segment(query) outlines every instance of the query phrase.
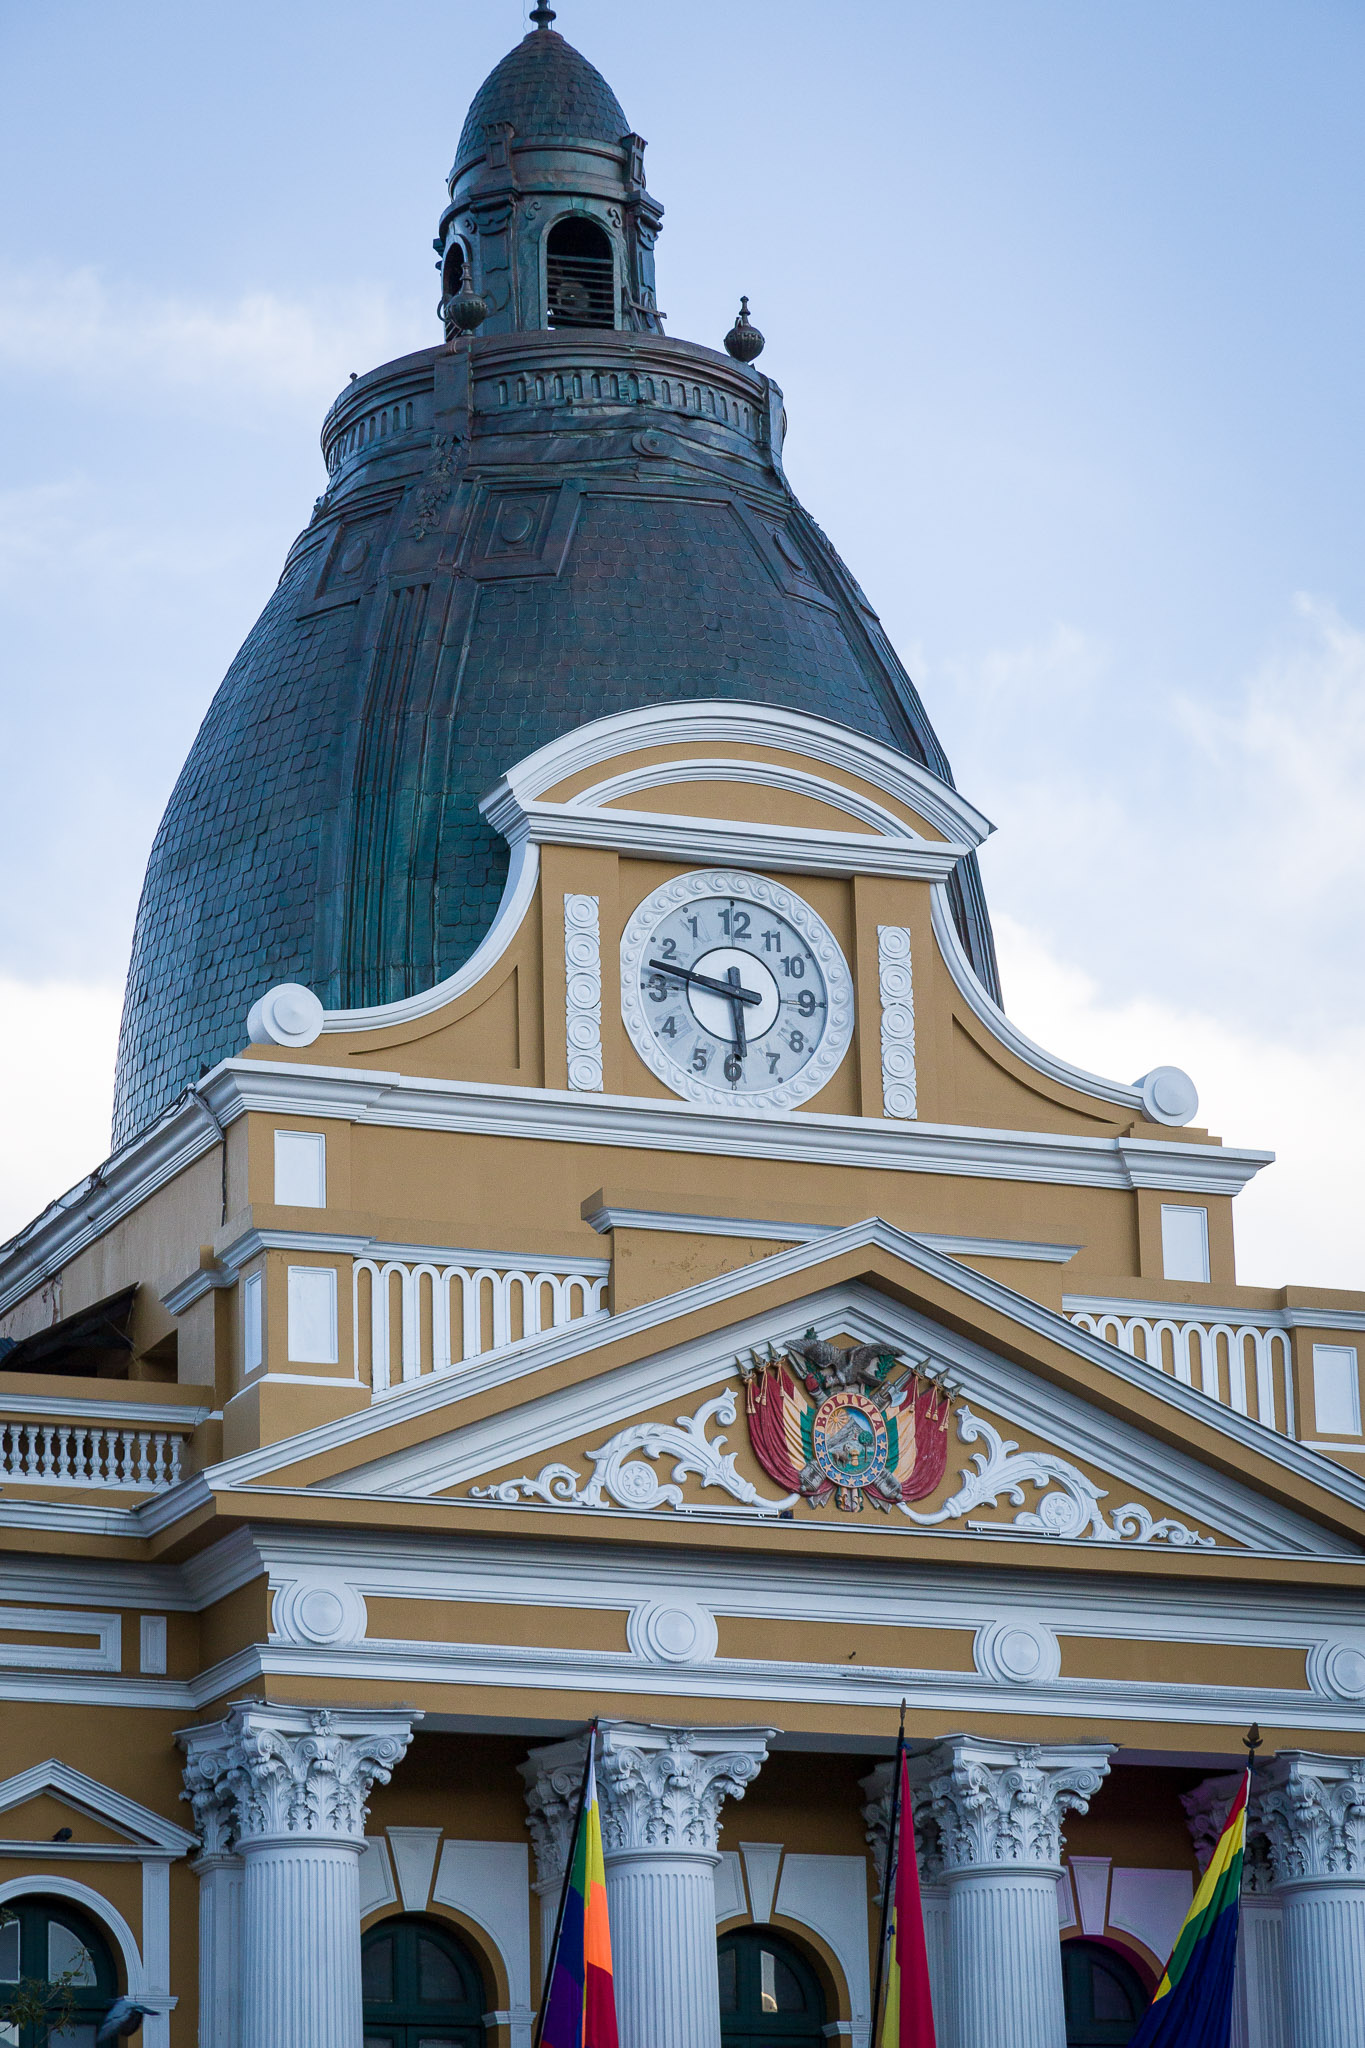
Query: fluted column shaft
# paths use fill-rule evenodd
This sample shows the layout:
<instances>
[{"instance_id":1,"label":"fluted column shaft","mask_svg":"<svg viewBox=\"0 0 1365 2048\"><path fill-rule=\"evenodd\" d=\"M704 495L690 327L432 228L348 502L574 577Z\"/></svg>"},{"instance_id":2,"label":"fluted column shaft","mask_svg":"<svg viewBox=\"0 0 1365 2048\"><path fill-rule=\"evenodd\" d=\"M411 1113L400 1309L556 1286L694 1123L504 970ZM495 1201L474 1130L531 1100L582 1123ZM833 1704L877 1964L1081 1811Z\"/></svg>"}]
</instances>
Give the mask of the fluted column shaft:
<instances>
[{"instance_id":1,"label":"fluted column shaft","mask_svg":"<svg viewBox=\"0 0 1365 2048\"><path fill-rule=\"evenodd\" d=\"M720 2037L714 1875L719 1855L681 1850L622 1849L607 1853L607 1887L614 1948L618 2025L622 2048L718 2048Z\"/></svg>"},{"instance_id":2,"label":"fluted column shaft","mask_svg":"<svg viewBox=\"0 0 1365 2048\"><path fill-rule=\"evenodd\" d=\"M255 1840L245 1845L243 2035L252 2048L360 2048L362 2036L358 1866L360 1846L347 1840L324 1843L288 1838Z\"/></svg>"},{"instance_id":3,"label":"fluted column shaft","mask_svg":"<svg viewBox=\"0 0 1365 2048\"><path fill-rule=\"evenodd\" d=\"M953 2048L1065 2048L1066 2033L1060 1960L1060 1935L1057 1902L1058 1869L1021 1869L1010 1864L979 1869L958 1869L945 1873L948 1887L948 1973L954 1989Z\"/></svg>"},{"instance_id":4,"label":"fluted column shaft","mask_svg":"<svg viewBox=\"0 0 1365 2048\"><path fill-rule=\"evenodd\" d=\"M1267 1767L1261 1807L1275 1873L1274 1895L1280 1903L1283 1923L1284 2003L1288 2048L1365 2048L1365 1760L1284 1750Z\"/></svg>"},{"instance_id":5,"label":"fluted column shaft","mask_svg":"<svg viewBox=\"0 0 1365 2048\"><path fill-rule=\"evenodd\" d=\"M946 1994L939 2048L1066 2048L1056 1883L1061 1873L1062 1823L1068 1811L1084 1812L1108 1771L1109 1745L1036 1745L954 1736L913 1761L912 1770L917 1829L937 1826L942 1885L948 1894Z\"/></svg>"},{"instance_id":6,"label":"fluted column shaft","mask_svg":"<svg viewBox=\"0 0 1365 2048\"><path fill-rule=\"evenodd\" d=\"M253 1703L234 1706L224 1722L183 1732L179 1739L187 1753L186 1792L202 1829L242 1858L240 2048L362 2048L363 2023L360 1964L359 1863L368 1795L375 1781L386 1782L409 1744L414 1716L406 1712L306 1709Z\"/></svg>"},{"instance_id":7,"label":"fluted column shaft","mask_svg":"<svg viewBox=\"0 0 1365 2048\"><path fill-rule=\"evenodd\" d=\"M199 1879L199 2048L243 2048L241 2026L243 1861L235 1854L217 1853L203 1855L191 1866Z\"/></svg>"}]
</instances>

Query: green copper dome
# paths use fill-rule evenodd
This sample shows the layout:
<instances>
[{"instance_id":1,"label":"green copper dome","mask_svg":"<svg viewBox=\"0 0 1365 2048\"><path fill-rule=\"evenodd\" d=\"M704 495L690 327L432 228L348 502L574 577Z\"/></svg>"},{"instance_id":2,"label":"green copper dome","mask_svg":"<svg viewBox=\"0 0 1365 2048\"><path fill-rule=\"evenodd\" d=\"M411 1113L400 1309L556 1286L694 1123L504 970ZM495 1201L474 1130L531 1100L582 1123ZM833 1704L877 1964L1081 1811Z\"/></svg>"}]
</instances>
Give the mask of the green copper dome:
<instances>
[{"instance_id":1,"label":"green copper dome","mask_svg":"<svg viewBox=\"0 0 1365 2048\"><path fill-rule=\"evenodd\" d=\"M782 468L782 393L756 366L663 334L653 299L653 245L662 214L643 186L642 145L593 68L542 26L497 68L474 102L466 138L490 117L572 124L572 135L516 153L497 132L456 177L437 246L442 267L467 266L490 311L474 341L419 350L351 382L323 422L328 487L288 557L280 582L213 701L169 802L149 859L128 976L116 1085L115 1142L141 1130L214 1063L242 1049L250 1004L275 983L305 983L329 1009L365 1006L415 995L457 970L490 926L507 869L507 849L477 808L501 774L532 750L590 720L661 702L716 699L778 706L842 722L952 779L925 710L862 591L791 490ZM547 293L559 226L567 221L608 280L604 313L577 325ZM979 976L995 990L991 935L974 861L951 884L956 919ZM586 109L613 150L582 143Z\"/></svg>"},{"instance_id":2,"label":"green copper dome","mask_svg":"<svg viewBox=\"0 0 1365 2048\"><path fill-rule=\"evenodd\" d=\"M487 126L509 122L519 138L571 138L619 145L630 126L613 91L596 68L554 30L535 29L494 68L472 102L463 127L455 159L456 170L483 153Z\"/></svg>"}]
</instances>

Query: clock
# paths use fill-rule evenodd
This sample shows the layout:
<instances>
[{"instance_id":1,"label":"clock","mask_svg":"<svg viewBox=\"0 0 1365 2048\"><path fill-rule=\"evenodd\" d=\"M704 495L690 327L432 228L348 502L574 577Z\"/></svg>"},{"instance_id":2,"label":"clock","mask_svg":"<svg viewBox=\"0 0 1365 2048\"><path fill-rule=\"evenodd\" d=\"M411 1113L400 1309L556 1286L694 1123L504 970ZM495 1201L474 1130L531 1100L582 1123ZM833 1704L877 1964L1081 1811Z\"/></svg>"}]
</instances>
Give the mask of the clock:
<instances>
[{"instance_id":1,"label":"clock","mask_svg":"<svg viewBox=\"0 0 1365 2048\"><path fill-rule=\"evenodd\" d=\"M793 891L760 875L727 870L694 872L672 879L639 905L625 928L621 945L622 1015L633 1044L650 1069L675 1092L714 1108L789 1109L813 1096L834 1074L848 1049L853 1029L853 984L844 956L825 922Z\"/></svg>"}]
</instances>

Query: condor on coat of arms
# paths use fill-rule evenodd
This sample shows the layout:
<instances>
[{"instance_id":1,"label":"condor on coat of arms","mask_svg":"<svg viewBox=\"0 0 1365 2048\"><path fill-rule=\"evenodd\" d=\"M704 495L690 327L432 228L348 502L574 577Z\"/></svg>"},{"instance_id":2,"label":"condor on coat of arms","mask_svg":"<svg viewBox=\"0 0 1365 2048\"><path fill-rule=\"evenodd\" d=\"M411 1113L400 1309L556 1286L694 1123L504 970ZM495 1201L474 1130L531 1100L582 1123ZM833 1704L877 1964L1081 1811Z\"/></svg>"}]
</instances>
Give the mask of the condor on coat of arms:
<instances>
[{"instance_id":1,"label":"condor on coat of arms","mask_svg":"<svg viewBox=\"0 0 1365 2048\"><path fill-rule=\"evenodd\" d=\"M812 1329L800 1343L739 1365L745 1382L751 1444L762 1469L787 1492L799 1492L818 1509L832 1498L843 1512L860 1513L866 1499L880 1511L931 1495L943 1477L947 1460L947 1427L951 1403L942 1388L894 1353L874 1344L840 1347L817 1338Z\"/></svg>"}]
</instances>

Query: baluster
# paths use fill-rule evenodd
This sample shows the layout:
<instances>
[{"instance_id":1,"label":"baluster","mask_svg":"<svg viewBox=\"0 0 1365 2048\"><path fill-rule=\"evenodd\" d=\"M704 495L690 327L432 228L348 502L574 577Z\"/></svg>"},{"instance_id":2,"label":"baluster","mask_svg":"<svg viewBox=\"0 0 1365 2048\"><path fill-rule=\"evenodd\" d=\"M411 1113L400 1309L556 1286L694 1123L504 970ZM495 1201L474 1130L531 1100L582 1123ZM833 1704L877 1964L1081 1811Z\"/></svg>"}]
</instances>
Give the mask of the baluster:
<instances>
[{"instance_id":1,"label":"baluster","mask_svg":"<svg viewBox=\"0 0 1365 2048\"><path fill-rule=\"evenodd\" d=\"M164 1434L158 1433L152 1439L151 1485L154 1491L162 1490L165 1484L166 1438Z\"/></svg>"},{"instance_id":2,"label":"baluster","mask_svg":"<svg viewBox=\"0 0 1365 2048\"><path fill-rule=\"evenodd\" d=\"M39 1462L39 1473L44 1478L50 1478L55 1471L54 1450L54 1426L44 1425L41 1431L41 1448Z\"/></svg>"},{"instance_id":3,"label":"baluster","mask_svg":"<svg viewBox=\"0 0 1365 2048\"><path fill-rule=\"evenodd\" d=\"M7 1479L14 1476L13 1457L13 1442L14 1426L9 1423L0 1423L0 1475Z\"/></svg>"},{"instance_id":4,"label":"baluster","mask_svg":"<svg viewBox=\"0 0 1365 2048\"><path fill-rule=\"evenodd\" d=\"M137 1448L136 1483L140 1486L147 1484L149 1477L149 1460L148 1455L151 1438L146 1432L137 1434Z\"/></svg>"},{"instance_id":5,"label":"baluster","mask_svg":"<svg viewBox=\"0 0 1365 2048\"><path fill-rule=\"evenodd\" d=\"M169 1483L172 1487L180 1482L183 1441L179 1436L173 1436L169 1439L170 1461L170 1470Z\"/></svg>"},{"instance_id":6,"label":"baluster","mask_svg":"<svg viewBox=\"0 0 1365 2048\"><path fill-rule=\"evenodd\" d=\"M23 1475L27 1479L37 1477L37 1453L38 1433L33 1425L29 1424L24 1426L25 1449Z\"/></svg>"}]
</instances>

